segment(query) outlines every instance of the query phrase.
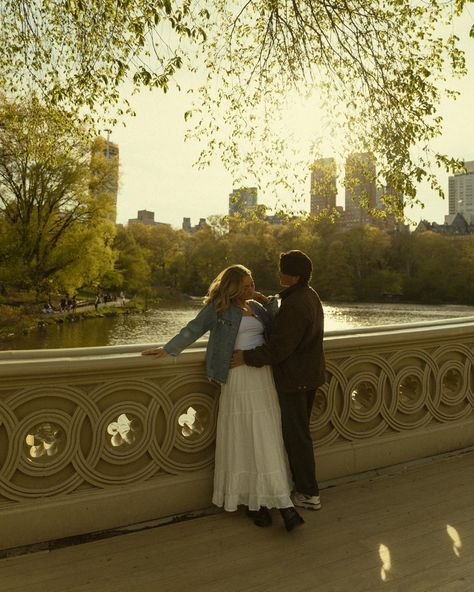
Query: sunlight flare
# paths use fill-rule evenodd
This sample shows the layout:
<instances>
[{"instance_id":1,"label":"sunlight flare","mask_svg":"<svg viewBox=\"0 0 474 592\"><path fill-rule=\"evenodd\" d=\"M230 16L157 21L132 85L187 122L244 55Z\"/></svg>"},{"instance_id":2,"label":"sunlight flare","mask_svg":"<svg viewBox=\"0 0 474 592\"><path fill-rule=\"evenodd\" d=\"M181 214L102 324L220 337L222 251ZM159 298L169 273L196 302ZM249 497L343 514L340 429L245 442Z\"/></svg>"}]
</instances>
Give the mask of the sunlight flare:
<instances>
[{"instance_id":1,"label":"sunlight flare","mask_svg":"<svg viewBox=\"0 0 474 592\"><path fill-rule=\"evenodd\" d=\"M454 554L458 557L460 557L460 550L462 546L462 544L461 539L457 530L457 529L452 526L448 524L446 527L447 533L451 540L453 544L453 550Z\"/></svg>"},{"instance_id":2,"label":"sunlight flare","mask_svg":"<svg viewBox=\"0 0 474 592\"><path fill-rule=\"evenodd\" d=\"M389 572L391 571L391 557L389 548L383 544L380 544L379 549L379 555L382 563L381 572L381 577L382 581L387 581L389 576Z\"/></svg>"}]
</instances>

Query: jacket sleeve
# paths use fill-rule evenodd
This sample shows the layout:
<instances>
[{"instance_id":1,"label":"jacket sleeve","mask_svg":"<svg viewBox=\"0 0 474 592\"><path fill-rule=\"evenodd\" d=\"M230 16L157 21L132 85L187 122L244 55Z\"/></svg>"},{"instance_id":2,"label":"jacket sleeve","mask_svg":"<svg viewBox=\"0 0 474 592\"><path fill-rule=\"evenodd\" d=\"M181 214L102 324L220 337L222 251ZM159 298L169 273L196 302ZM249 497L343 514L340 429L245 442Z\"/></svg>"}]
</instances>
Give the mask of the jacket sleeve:
<instances>
[{"instance_id":1,"label":"jacket sleeve","mask_svg":"<svg viewBox=\"0 0 474 592\"><path fill-rule=\"evenodd\" d=\"M213 327L216 313L212 304L207 304L197 315L194 319L189 322L179 333L164 345L165 351L171 355L176 356L180 354L184 349L193 343Z\"/></svg>"},{"instance_id":2,"label":"jacket sleeve","mask_svg":"<svg viewBox=\"0 0 474 592\"><path fill-rule=\"evenodd\" d=\"M275 365L281 363L293 353L303 338L306 329L307 319L294 307L282 303L278 314L274 321L269 341L261 346L251 350L247 350L243 352L245 363L250 366L260 367L266 365Z\"/></svg>"},{"instance_id":3,"label":"jacket sleeve","mask_svg":"<svg viewBox=\"0 0 474 592\"><path fill-rule=\"evenodd\" d=\"M275 318L279 310L279 301L278 297L274 296L271 296L269 300L266 304L263 305L265 309L269 315L272 322Z\"/></svg>"}]
</instances>

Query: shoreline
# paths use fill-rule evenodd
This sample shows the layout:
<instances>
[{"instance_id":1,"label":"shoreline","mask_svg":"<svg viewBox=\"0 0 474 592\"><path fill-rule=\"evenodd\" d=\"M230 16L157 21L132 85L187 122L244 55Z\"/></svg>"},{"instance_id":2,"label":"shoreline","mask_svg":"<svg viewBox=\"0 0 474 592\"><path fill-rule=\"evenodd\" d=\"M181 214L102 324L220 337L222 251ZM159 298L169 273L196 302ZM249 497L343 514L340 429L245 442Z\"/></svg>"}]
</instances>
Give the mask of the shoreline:
<instances>
[{"instance_id":1,"label":"shoreline","mask_svg":"<svg viewBox=\"0 0 474 592\"><path fill-rule=\"evenodd\" d=\"M0 305L0 323L0 349L10 349L15 341L35 339L42 330L67 324L78 323L92 319L100 319L118 317L122 315L145 315L157 308L180 308L186 304L195 306L202 303L202 297L190 297L185 294L178 297L161 297L148 300L134 298L125 302L115 302L101 303L96 312L94 304L81 305L76 311L45 313L28 313L24 306L14 307L6 305L4 311ZM473 310L470 315L474 316L474 306L463 304L432 304L408 302L392 302L380 301L368 303L334 302L322 302L324 306L330 311L333 306L336 310L336 314L331 317L336 324L339 322L337 314L343 320L345 314L352 314L350 309L369 304L376 307L381 306L391 305L395 308L408 309L412 307L430 307L441 311L446 307L453 307L461 310L467 308ZM428 311L427 320L434 315ZM340 330L339 326L335 326L335 330ZM363 318L362 326L366 325ZM347 306L349 313L344 310ZM460 316L456 313L453 317Z\"/></svg>"},{"instance_id":2,"label":"shoreline","mask_svg":"<svg viewBox=\"0 0 474 592\"><path fill-rule=\"evenodd\" d=\"M53 325L85 321L98 318L112 317L134 313L143 313L145 310L143 305L129 301L124 305L110 305L111 303L99 305L97 311L93 305L85 307L82 311L75 311L46 313L26 315L19 321L10 325L0 328L0 345L12 341L20 335L25 336L43 328Z\"/></svg>"}]
</instances>

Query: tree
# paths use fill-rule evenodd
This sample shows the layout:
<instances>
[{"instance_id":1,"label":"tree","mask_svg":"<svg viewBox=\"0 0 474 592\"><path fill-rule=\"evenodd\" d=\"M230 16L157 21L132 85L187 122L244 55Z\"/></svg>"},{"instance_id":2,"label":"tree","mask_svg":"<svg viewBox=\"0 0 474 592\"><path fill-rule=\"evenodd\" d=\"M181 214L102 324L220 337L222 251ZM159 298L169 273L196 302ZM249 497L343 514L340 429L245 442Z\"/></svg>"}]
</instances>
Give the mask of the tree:
<instances>
[{"instance_id":1,"label":"tree","mask_svg":"<svg viewBox=\"0 0 474 592\"><path fill-rule=\"evenodd\" d=\"M331 242L327 250L325 259L320 272L321 281L316 284L321 297L328 300L337 301L345 301L349 302L354 300L354 276L352 268L348 261L348 254L342 241L336 239Z\"/></svg>"},{"instance_id":2,"label":"tree","mask_svg":"<svg viewBox=\"0 0 474 592\"><path fill-rule=\"evenodd\" d=\"M193 70L201 68L208 73L197 94L195 106L184 115L194 123L189 136L203 138L206 143L198 163L205 165L217 154L237 179L264 179L271 172L271 186L295 189L295 179L307 178L308 156L287 158L288 131L274 132L279 110L295 99L295 93L309 95L317 93L334 129L343 129L346 150L373 151L377 160L378 181L393 188L386 196L388 209L401 213L400 195L408 202L416 202L417 182L425 180L442 193L437 177L431 170L431 162L453 171L461 165L447 155L432 153L430 141L442 132L442 120L436 109L445 90L445 77L450 71L456 75L465 74L465 60L449 25L470 0L412 2L408 0L284 0L214 1L212 14L189 0L102 0L5 0L2 5L1 24L0 87L17 96L30 96L71 109L75 114L92 119L114 117L130 107L119 99L123 84L167 90L178 69L185 63ZM318 156L317 145L309 158Z\"/></svg>"},{"instance_id":3,"label":"tree","mask_svg":"<svg viewBox=\"0 0 474 592\"><path fill-rule=\"evenodd\" d=\"M37 294L67 287L72 290L86 283L94 282L114 264L111 246L115 230L113 224L107 219L111 206L109 193L96 187L95 194L91 194L90 146L84 138L82 129L74 125L66 114L57 109L43 107L35 100L13 103L0 99L0 226L2 242L0 264L5 269L15 264L15 276L10 276L8 281L35 290Z\"/></svg>"},{"instance_id":4,"label":"tree","mask_svg":"<svg viewBox=\"0 0 474 592\"><path fill-rule=\"evenodd\" d=\"M205 165L218 154L237 176L261 178L270 168L279 171L270 178L289 190L294 186L291 167L295 168L295 161L288 162L288 131L285 127L278 136L274 132L279 110L294 101L296 95L318 95L332 125L325 133L339 135L345 151L373 152L377 163L377 181L392 188L384 197L387 211L402 215L402 195L406 203L416 203L417 183L424 179L443 194L431 164L456 171L460 164L446 155L434 153L430 142L442 132L442 119L436 112L443 93L453 94L445 86L446 75L465 75L465 57L458 47L458 40L445 25L464 9L464 0L443 3L435 0L415 4L409 0L342 0L250 0L244 4L218 0L208 32L207 63L211 65L206 83L200 89L197 104L195 137L213 137L207 148L202 152L200 162ZM307 178L308 160L304 160L306 167L299 170L303 178ZM315 145L314 157L322 156Z\"/></svg>"},{"instance_id":5,"label":"tree","mask_svg":"<svg viewBox=\"0 0 474 592\"><path fill-rule=\"evenodd\" d=\"M0 18L0 42L2 49L0 56L0 87L17 96L33 96L46 104L60 105L82 117L94 119L110 106L129 111L129 104L120 98L120 88L127 80L136 86L157 87L166 92L183 59L179 44L181 40L201 39L205 37L203 29L192 24L193 17L204 23L208 15L206 9L191 11L192 0L183 0L171 3L170 0L33 0L3 0Z\"/></svg>"},{"instance_id":6,"label":"tree","mask_svg":"<svg viewBox=\"0 0 474 592\"><path fill-rule=\"evenodd\" d=\"M461 239L459 247L460 262L460 273L456 279L458 280L461 274L461 281L456 284L459 289L458 298L461 303L473 305L474 303L474 235L470 235Z\"/></svg>"},{"instance_id":7,"label":"tree","mask_svg":"<svg viewBox=\"0 0 474 592\"><path fill-rule=\"evenodd\" d=\"M114 248L118 254L115 269L115 273L112 277L109 287L113 289L122 288L127 292L136 293L141 293L142 289L146 289L150 281L150 269L145 257L143 250L137 243L133 235L129 229L119 228L114 243Z\"/></svg>"},{"instance_id":8,"label":"tree","mask_svg":"<svg viewBox=\"0 0 474 592\"><path fill-rule=\"evenodd\" d=\"M167 258L171 244L174 250L182 241L182 234L167 225L149 226L138 223L129 225L128 231L134 238L137 244L140 248L150 270L150 280L152 285L157 288L170 284L170 278L168 277Z\"/></svg>"},{"instance_id":9,"label":"tree","mask_svg":"<svg viewBox=\"0 0 474 592\"><path fill-rule=\"evenodd\" d=\"M380 229L366 225L361 225L352 228L341 236L347 256L346 260L352 272L354 294L356 300L361 301L379 300L385 292L399 292L401 280L396 272L389 269L387 264L390 245L390 237Z\"/></svg>"},{"instance_id":10,"label":"tree","mask_svg":"<svg viewBox=\"0 0 474 592\"><path fill-rule=\"evenodd\" d=\"M181 280L181 290L191 295L201 296L205 294L209 285L219 272L228 265L228 247L226 238L218 235L211 226L206 226L192 234L187 236L184 242L184 251L187 263L185 267L185 274L182 274Z\"/></svg>"},{"instance_id":11,"label":"tree","mask_svg":"<svg viewBox=\"0 0 474 592\"><path fill-rule=\"evenodd\" d=\"M424 232L414 234L413 249L413 267L411 280L407 286L407 295L418 301L432 303L446 302L453 303L466 301L462 295L469 282L469 266L469 258L464 260L463 245L472 246L472 242L456 238L443 236L432 232Z\"/></svg>"}]
</instances>

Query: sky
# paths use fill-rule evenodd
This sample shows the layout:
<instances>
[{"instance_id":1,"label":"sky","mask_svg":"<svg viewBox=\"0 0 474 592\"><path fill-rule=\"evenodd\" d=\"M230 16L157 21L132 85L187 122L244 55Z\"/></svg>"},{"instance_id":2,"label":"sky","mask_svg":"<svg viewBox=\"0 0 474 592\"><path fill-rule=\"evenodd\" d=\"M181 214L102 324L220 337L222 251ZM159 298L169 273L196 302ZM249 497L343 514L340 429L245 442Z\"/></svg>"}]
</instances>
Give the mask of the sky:
<instances>
[{"instance_id":1,"label":"sky","mask_svg":"<svg viewBox=\"0 0 474 592\"><path fill-rule=\"evenodd\" d=\"M120 151L120 184L117 205L117 222L125 224L131 218L136 218L138 210L149 210L155 212L155 220L171 224L174 228L180 228L184 217L189 217L193 225L198 223L199 219L214 215L224 215L228 213L228 198L233 188L231 176L219 162L204 170L199 170L193 166L199 153L199 144L184 141L185 129L184 112L190 108L190 97L186 93L171 89L166 95L159 91L145 91L130 99L137 116L124 119L125 126L119 125L112 130L110 140L118 144ZM452 31L461 38L469 73L464 79L451 82L451 87L461 92L457 101L443 101L440 111L445 120L443 136L435 141L434 147L454 157L474 161L474 39L469 39L468 32L474 20L474 8L470 5ZM406 210L406 215L416 223L421 219L442 223L448 212L447 197L443 200L427 187L421 186L419 196L425 205L423 209L417 207ZM292 114L287 123L293 133L302 137L314 130L320 130L319 122L313 116L312 125L308 125L308 106L301 100L292 105ZM298 206L309 210L309 172L308 181L302 206ZM272 206L272 198L259 193L258 202ZM441 172L440 179L447 196L448 176ZM342 186L338 196L338 205L344 205Z\"/></svg>"}]
</instances>

